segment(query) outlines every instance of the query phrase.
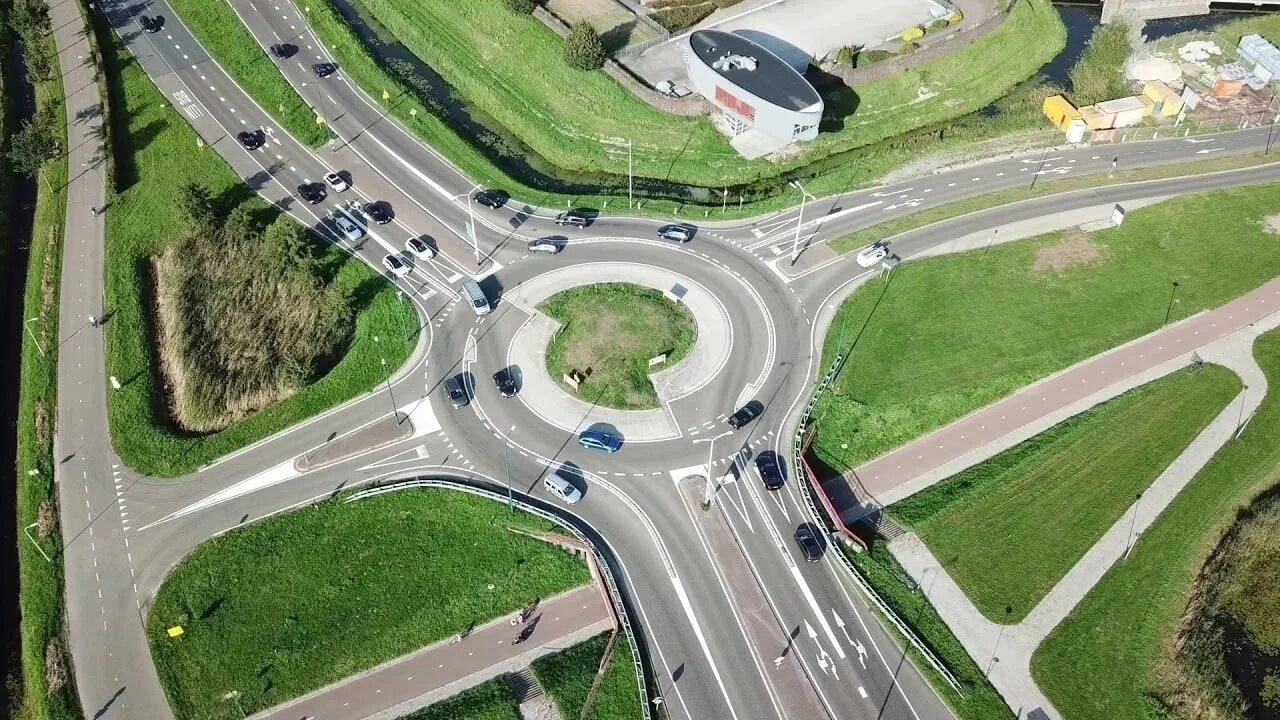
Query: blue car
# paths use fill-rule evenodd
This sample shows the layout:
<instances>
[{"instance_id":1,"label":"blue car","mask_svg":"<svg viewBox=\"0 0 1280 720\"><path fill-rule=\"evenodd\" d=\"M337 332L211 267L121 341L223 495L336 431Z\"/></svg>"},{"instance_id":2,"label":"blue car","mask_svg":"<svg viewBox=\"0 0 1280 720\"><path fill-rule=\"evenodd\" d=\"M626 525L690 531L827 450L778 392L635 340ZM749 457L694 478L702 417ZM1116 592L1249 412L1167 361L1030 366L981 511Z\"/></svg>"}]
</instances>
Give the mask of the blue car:
<instances>
[{"instance_id":1,"label":"blue car","mask_svg":"<svg viewBox=\"0 0 1280 720\"><path fill-rule=\"evenodd\" d=\"M588 430L582 432L579 436L578 441L581 446L587 449L603 451L610 453L614 453L621 449L622 443L621 438L600 431Z\"/></svg>"}]
</instances>

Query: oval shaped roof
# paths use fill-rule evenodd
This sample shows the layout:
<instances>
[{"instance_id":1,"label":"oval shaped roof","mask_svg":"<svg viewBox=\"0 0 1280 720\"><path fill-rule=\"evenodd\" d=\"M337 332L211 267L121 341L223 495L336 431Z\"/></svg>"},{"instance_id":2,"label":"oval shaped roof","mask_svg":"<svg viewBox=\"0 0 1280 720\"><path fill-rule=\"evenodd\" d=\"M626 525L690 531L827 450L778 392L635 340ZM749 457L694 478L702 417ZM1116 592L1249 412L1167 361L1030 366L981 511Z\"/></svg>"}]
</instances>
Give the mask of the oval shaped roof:
<instances>
[{"instance_id":1,"label":"oval shaped roof","mask_svg":"<svg viewBox=\"0 0 1280 720\"><path fill-rule=\"evenodd\" d=\"M699 60L729 82L772 104L794 111L801 111L821 102L819 94L804 77L779 57L764 47L740 35L718 30L694 31L689 38L691 48Z\"/></svg>"}]
</instances>

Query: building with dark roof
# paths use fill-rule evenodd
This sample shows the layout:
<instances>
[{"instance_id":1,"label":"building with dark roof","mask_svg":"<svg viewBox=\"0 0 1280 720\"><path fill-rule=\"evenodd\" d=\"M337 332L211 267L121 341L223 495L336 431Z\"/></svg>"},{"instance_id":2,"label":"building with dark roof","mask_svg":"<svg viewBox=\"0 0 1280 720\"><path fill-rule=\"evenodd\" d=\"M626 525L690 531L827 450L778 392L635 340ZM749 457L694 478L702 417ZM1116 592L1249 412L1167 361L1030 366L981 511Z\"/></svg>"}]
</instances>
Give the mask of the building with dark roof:
<instances>
[{"instance_id":1,"label":"building with dark roof","mask_svg":"<svg viewBox=\"0 0 1280 720\"><path fill-rule=\"evenodd\" d=\"M722 111L727 129L733 137L733 145L749 158L764 155L797 141L811 140L816 136L823 109L823 101L815 89L799 72L766 48L739 34L714 30L702 30L689 34L686 63L689 80L693 87Z\"/></svg>"}]
</instances>

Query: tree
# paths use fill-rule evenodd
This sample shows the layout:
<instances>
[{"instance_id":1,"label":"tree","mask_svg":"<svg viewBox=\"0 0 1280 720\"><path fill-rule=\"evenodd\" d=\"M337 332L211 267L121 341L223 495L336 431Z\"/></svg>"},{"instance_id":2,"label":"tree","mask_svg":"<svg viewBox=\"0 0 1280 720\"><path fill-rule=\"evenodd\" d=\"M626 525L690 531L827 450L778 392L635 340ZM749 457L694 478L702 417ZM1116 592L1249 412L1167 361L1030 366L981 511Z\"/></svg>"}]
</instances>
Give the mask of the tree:
<instances>
[{"instance_id":1,"label":"tree","mask_svg":"<svg viewBox=\"0 0 1280 720\"><path fill-rule=\"evenodd\" d=\"M10 11L8 24L10 28L23 38L24 44L33 45L42 36L51 30L51 20L47 6L44 0L14 0Z\"/></svg>"},{"instance_id":2,"label":"tree","mask_svg":"<svg viewBox=\"0 0 1280 720\"><path fill-rule=\"evenodd\" d=\"M47 106L36 113L35 117L25 122L22 128L11 139L8 155L13 164L15 170L29 177L35 177L45 161L58 157L61 152L61 144L56 131L56 121L53 115L55 108Z\"/></svg>"},{"instance_id":3,"label":"tree","mask_svg":"<svg viewBox=\"0 0 1280 720\"><path fill-rule=\"evenodd\" d=\"M504 4L510 12L520 14L531 14L536 6L535 0L504 0Z\"/></svg>"},{"instance_id":4,"label":"tree","mask_svg":"<svg viewBox=\"0 0 1280 720\"><path fill-rule=\"evenodd\" d=\"M55 69L53 56L44 42L25 43L25 57L27 74L33 84L42 83L53 78Z\"/></svg>"},{"instance_id":5,"label":"tree","mask_svg":"<svg viewBox=\"0 0 1280 720\"><path fill-rule=\"evenodd\" d=\"M196 235L207 235L212 233L217 225L217 214L214 208L213 202L208 190L202 186L194 183L187 183L179 188L176 200L179 218L189 232Z\"/></svg>"},{"instance_id":6,"label":"tree","mask_svg":"<svg viewBox=\"0 0 1280 720\"><path fill-rule=\"evenodd\" d=\"M566 63L573 68L586 71L602 68L605 61L605 51L599 35L593 26L583 20L575 24L565 40L564 51L564 58Z\"/></svg>"},{"instance_id":7,"label":"tree","mask_svg":"<svg viewBox=\"0 0 1280 720\"><path fill-rule=\"evenodd\" d=\"M291 267L313 275L318 263L313 253L307 230L288 216L281 214L266 229L261 238L260 253L263 261L269 272L283 273Z\"/></svg>"}]
</instances>

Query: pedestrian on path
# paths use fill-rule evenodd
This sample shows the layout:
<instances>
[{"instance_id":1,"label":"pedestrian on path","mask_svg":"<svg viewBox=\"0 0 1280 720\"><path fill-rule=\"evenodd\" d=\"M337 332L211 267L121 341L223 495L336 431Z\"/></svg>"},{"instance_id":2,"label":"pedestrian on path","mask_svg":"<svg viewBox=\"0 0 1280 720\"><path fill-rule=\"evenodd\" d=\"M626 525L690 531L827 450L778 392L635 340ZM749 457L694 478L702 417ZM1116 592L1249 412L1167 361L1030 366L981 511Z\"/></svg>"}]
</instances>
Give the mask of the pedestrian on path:
<instances>
[{"instance_id":1,"label":"pedestrian on path","mask_svg":"<svg viewBox=\"0 0 1280 720\"><path fill-rule=\"evenodd\" d=\"M97 327L98 323L97 317L93 315L89 315L88 320L90 327L95 328Z\"/></svg>"},{"instance_id":2,"label":"pedestrian on path","mask_svg":"<svg viewBox=\"0 0 1280 720\"><path fill-rule=\"evenodd\" d=\"M91 206L91 211L92 215L96 217L100 214L101 210L96 206Z\"/></svg>"},{"instance_id":3,"label":"pedestrian on path","mask_svg":"<svg viewBox=\"0 0 1280 720\"><path fill-rule=\"evenodd\" d=\"M781 665L784 661L784 657L780 656L774 660L775 669L779 669Z\"/></svg>"}]
</instances>

